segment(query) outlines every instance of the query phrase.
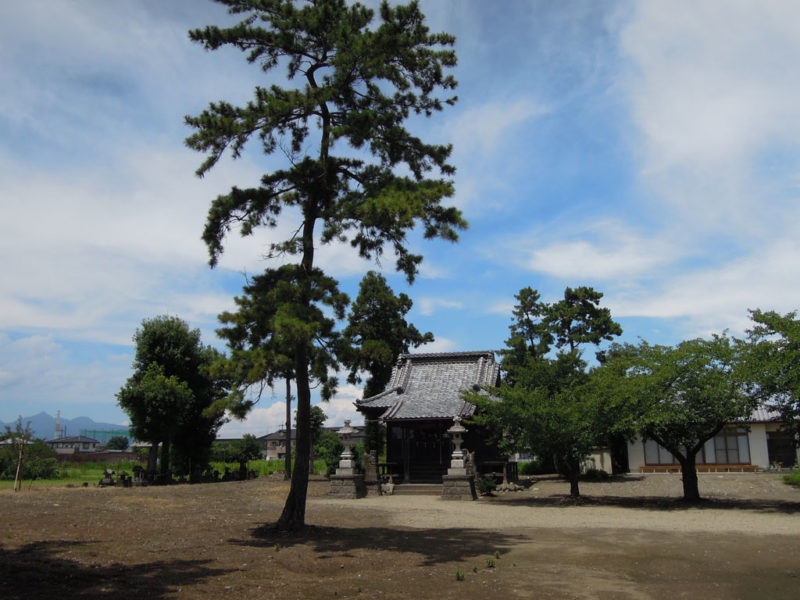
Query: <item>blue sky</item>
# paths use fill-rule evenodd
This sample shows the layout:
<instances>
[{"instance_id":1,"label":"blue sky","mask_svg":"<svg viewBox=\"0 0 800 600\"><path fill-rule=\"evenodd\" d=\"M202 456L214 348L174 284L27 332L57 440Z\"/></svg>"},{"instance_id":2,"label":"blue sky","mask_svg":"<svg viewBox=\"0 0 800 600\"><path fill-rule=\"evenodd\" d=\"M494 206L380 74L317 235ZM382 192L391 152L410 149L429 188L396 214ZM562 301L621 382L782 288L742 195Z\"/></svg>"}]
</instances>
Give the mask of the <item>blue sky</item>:
<instances>
[{"instance_id":1,"label":"blue sky","mask_svg":"<svg viewBox=\"0 0 800 600\"><path fill-rule=\"evenodd\" d=\"M792 1L590 2L432 0L421 3L432 29L457 35L459 103L426 122L411 124L429 141L454 143L455 203L471 224L458 244L414 240L414 249L425 254L422 275L410 289L401 278L386 270L391 285L414 299L411 321L437 337L426 351L501 349L506 338L514 294L527 285L539 289L547 301L557 300L565 286L591 285L605 294L604 303L623 326L625 339L670 344L724 330L740 335L748 326L747 308L794 311L800 303L800 192L800 4ZM211 100L245 101L264 75L234 51L208 53L187 40L186 30L229 19L220 6L199 0L126 2L48 0L33 3L9 2L0 4L0 246L4 275L0 288L0 421L43 411L125 424L114 395L130 374L133 332L145 317L174 314L202 330L204 341L216 345L216 314L231 308L247 274L263 270L268 230L246 239L231 238L218 268L211 270L200 237L210 200L234 185L251 185L271 163L254 151L237 161L226 159L202 180L193 175L202 157L184 147L183 115L199 113ZM354 297L366 265L346 247L323 247L317 253L319 263ZM284 412L280 390L262 399L247 421L228 424L221 434L262 433L278 428ZM359 389L343 384L336 399L324 408L335 425L351 414Z\"/></svg>"}]
</instances>

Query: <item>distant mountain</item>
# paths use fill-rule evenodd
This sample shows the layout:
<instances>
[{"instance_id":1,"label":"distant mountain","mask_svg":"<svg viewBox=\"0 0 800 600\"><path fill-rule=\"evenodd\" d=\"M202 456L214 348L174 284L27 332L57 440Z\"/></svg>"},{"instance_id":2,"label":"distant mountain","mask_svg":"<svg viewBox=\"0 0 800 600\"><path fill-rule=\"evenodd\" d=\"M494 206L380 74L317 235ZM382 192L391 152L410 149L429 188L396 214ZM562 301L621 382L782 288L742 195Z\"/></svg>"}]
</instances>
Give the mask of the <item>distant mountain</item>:
<instances>
[{"instance_id":1,"label":"distant mountain","mask_svg":"<svg viewBox=\"0 0 800 600\"><path fill-rule=\"evenodd\" d=\"M83 416L73 419L61 418L60 422L63 435L68 436L80 435L81 430L96 431L109 431L126 429L126 427L118 424L96 422L88 417ZM55 432L56 418L44 412L38 413L40 414L22 418L22 423L23 427L30 422L30 427L34 437L46 440L53 440ZM6 424L12 428L16 427L16 421L10 422L0 422L0 431L4 432Z\"/></svg>"}]
</instances>

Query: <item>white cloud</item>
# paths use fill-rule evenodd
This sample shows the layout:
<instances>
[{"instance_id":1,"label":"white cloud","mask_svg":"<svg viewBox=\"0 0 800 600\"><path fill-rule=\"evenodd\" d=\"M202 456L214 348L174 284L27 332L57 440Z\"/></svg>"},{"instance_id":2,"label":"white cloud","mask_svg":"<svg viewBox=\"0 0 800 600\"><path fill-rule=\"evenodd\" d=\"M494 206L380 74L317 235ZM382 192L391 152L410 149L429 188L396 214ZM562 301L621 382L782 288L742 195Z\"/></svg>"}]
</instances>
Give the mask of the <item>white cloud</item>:
<instances>
[{"instance_id":1,"label":"white cloud","mask_svg":"<svg viewBox=\"0 0 800 600\"><path fill-rule=\"evenodd\" d=\"M233 419L221 427L217 434L217 438L240 438L247 433L259 437L278 430L284 427L286 418L285 412L286 408L285 401L275 400L267 406L256 405L243 420Z\"/></svg>"},{"instance_id":2,"label":"white cloud","mask_svg":"<svg viewBox=\"0 0 800 600\"><path fill-rule=\"evenodd\" d=\"M286 402L276 398L265 398L252 409L243 420L233 419L221 427L217 435L218 438L239 438L245 434L251 434L258 437L284 428L286 419ZM328 418L323 425L329 427L342 426L345 419L350 419L353 425L363 424L363 416L355 410L354 401L362 396L361 388L348 384L339 387L336 395L329 402L319 402L318 404ZM292 419L294 424L296 406L292 404Z\"/></svg>"},{"instance_id":3,"label":"white cloud","mask_svg":"<svg viewBox=\"0 0 800 600\"><path fill-rule=\"evenodd\" d=\"M641 141L643 179L669 204L688 217L685 225L705 228L746 227L763 218L776 198L763 198L776 174L763 171L763 166L792 149L791 168L798 169L796 156L800 134L800 79L795 75L800 59L800 5L792 2L725 2L704 1L692 3L690 11L661 3L635 3L633 16L622 32L621 44L633 67L623 79Z\"/></svg>"},{"instance_id":4,"label":"white cloud","mask_svg":"<svg viewBox=\"0 0 800 600\"><path fill-rule=\"evenodd\" d=\"M580 280L628 280L632 278L652 276L654 271L674 263L683 253L683 244L677 239L670 239L670 234L663 232L645 234L620 221L598 221L583 225L571 224L562 228L551 228L546 232L541 228L505 243L506 255L518 256L517 264L526 269L571 281Z\"/></svg>"},{"instance_id":5,"label":"white cloud","mask_svg":"<svg viewBox=\"0 0 800 600\"><path fill-rule=\"evenodd\" d=\"M459 301L455 301L442 298L422 297L416 303L420 314L424 316L432 316L438 309L459 309L463 308L463 303Z\"/></svg>"},{"instance_id":6,"label":"white cloud","mask_svg":"<svg viewBox=\"0 0 800 600\"><path fill-rule=\"evenodd\" d=\"M455 351L457 346L456 342L448 338L437 336L433 342L421 346L415 351L418 353L438 353Z\"/></svg>"},{"instance_id":7,"label":"white cloud","mask_svg":"<svg viewBox=\"0 0 800 600\"><path fill-rule=\"evenodd\" d=\"M739 335L750 326L747 310L756 308L786 312L797 309L800 296L800 244L796 241L779 240L750 256L726 262L716 267L699 269L667 279L657 287L636 290L608 298L612 314L619 317L634 316L654 317L664 319L680 319L686 321L685 328L697 335L706 335L728 329Z\"/></svg>"},{"instance_id":8,"label":"white cloud","mask_svg":"<svg viewBox=\"0 0 800 600\"><path fill-rule=\"evenodd\" d=\"M492 154L503 142L505 136L517 133L520 125L548 113L548 108L535 102L528 98L520 98L513 101L494 101L465 110L449 123L448 129L452 131L453 145L459 152L473 156Z\"/></svg>"},{"instance_id":9,"label":"white cloud","mask_svg":"<svg viewBox=\"0 0 800 600\"><path fill-rule=\"evenodd\" d=\"M130 357L112 356L102 364L98 362L84 362L73 356L51 336L37 335L13 339L7 335L0 332L0 420L8 421L18 415L47 408L53 412L57 409L70 407L73 412L91 412L96 420L118 421L115 395L129 374Z\"/></svg>"}]
</instances>

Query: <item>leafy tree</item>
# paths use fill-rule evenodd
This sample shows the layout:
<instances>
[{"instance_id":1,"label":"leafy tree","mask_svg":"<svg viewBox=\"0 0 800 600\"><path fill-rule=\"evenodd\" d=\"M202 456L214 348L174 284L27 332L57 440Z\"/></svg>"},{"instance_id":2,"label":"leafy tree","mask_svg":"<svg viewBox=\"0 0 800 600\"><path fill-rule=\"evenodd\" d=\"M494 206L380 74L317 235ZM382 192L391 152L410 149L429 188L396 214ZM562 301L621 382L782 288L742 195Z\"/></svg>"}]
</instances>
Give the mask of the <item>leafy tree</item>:
<instances>
[{"instance_id":1,"label":"leafy tree","mask_svg":"<svg viewBox=\"0 0 800 600\"><path fill-rule=\"evenodd\" d=\"M348 323L342 333L355 352L349 361L350 367L349 382L356 384L361 382L361 372L367 372L369 376L363 391L363 397L370 397L383 391L389 382L396 359L401 354L409 352L410 348L434 341L432 332L421 333L414 325L407 322L405 317L414 304L404 292L396 295L381 274L371 271L365 275L360 284L359 293L348 314ZM365 446L367 451L371 450L382 451L385 437L383 428L379 423L368 420L366 424Z\"/></svg>"},{"instance_id":2,"label":"leafy tree","mask_svg":"<svg viewBox=\"0 0 800 600\"><path fill-rule=\"evenodd\" d=\"M170 457L173 446L179 461L194 474L207 462L211 445L223 420L223 410L215 404L226 393L222 381L213 377L210 371L211 364L219 360L219 352L201 344L199 330L190 330L187 323L176 317L161 316L144 321L133 337L136 347L133 365L134 372L117 395L119 405L129 415L135 438L152 443L151 459L157 447L161 445L161 475L166 481L170 468Z\"/></svg>"},{"instance_id":3,"label":"leafy tree","mask_svg":"<svg viewBox=\"0 0 800 600\"><path fill-rule=\"evenodd\" d=\"M758 404L758 396L752 388L745 366L747 348L745 343L724 336L715 336L710 340L696 339L683 342L674 347L650 345L643 341L637 346L618 348L607 364L616 374L616 389L613 384L606 388L608 393L606 398L613 402L621 397L632 403L631 413L635 415L636 426L645 439L652 439L671 453L681 464L684 500L695 501L700 499L696 466L696 456L706 442L714 437L728 424L749 416Z\"/></svg>"},{"instance_id":4,"label":"leafy tree","mask_svg":"<svg viewBox=\"0 0 800 600\"><path fill-rule=\"evenodd\" d=\"M13 488L15 492L21 490L21 485L23 473L23 465L25 460L32 435L30 428L30 423L27 423L23 429L22 418L19 416L13 430L9 425L4 426L6 430L5 439L10 441L16 464L14 471L14 484Z\"/></svg>"},{"instance_id":5,"label":"leafy tree","mask_svg":"<svg viewBox=\"0 0 800 600\"><path fill-rule=\"evenodd\" d=\"M326 467L326 474L330 475L336 471L344 447L336 432L328 430L322 431L318 440L314 447L314 455L324 460Z\"/></svg>"},{"instance_id":6,"label":"leafy tree","mask_svg":"<svg viewBox=\"0 0 800 600\"><path fill-rule=\"evenodd\" d=\"M529 450L541 457L552 456L558 471L570 481L570 492L573 497L579 496L579 479L582 463L594 448L607 442L614 420L608 413L610 409L595 400L593 375L583 357L583 346L597 345L622 333L620 326L612 320L608 309L598 307L602 294L588 287L566 288L563 300L550 304L542 302L539 293L531 288L524 288L517 294L507 347L503 354L502 366L506 374L503 384L491 393L500 403L474 394L469 397L480 409L474 420L492 431L500 447L508 451Z\"/></svg>"},{"instance_id":7,"label":"leafy tree","mask_svg":"<svg viewBox=\"0 0 800 600\"><path fill-rule=\"evenodd\" d=\"M262 449L260 444L254 436L250 434L245 434L241 440L238 440L232 444L233 457L239 464L239 478L242 480L247 479L248 461L260 459L262 454Z\"/></svg>"},{"instance_id":8,"label":"leafy tree","mask_svg":"<svg viewBox=\"0 0 800 600\"><path fill-rule=\"evenodd\" d=\"M267 311L269 329L281 337L281 348L289 348L297 394L296 461L289 495L277 525L280 530L295 530L304 526L310 451L310 403L312 379L331 381L314 370L322 363L335 364L337 348L325 344L326 321L320 321L320 302L335 305L341 297L333 282L314 266L315 250L320 244L349 241L363 258L379 258L387 245L395 252L397 268L412 282L422 258L408 250L407 232L421 222L425 238L457 239L457 230L466 226L457 209L441 207L441 200L454 192L450 180L425 178L432 169L450 177L455 171L447 162L451 147L425 143L406 129L405 122L411 114L431 115L456 98L440 98L437 93L453 89L457 82L444 70L456 64L452 35L429 33L417 3L394 7L381 3L379 27L369 28L375 12L357 3L349 5L343 0L312 0L299 5L285 0L217 0L244 20L228 29L211 26L189 32L190 38L211 51L229 45L242 51L265 72L285 67L290 88L256 86L253 100L241 107L219 100L199 115L185 119L196 131L186 139L190 147L206 154L197 175L209 171L228 149L238 158L251 139L257 139L265 155L284 154L287 165L264 175L258 187L235 189L212 202L203 236L214 266L223 250L224 239L235 224L243 235L251 235L258 226L277 227L279 220L296 222L291 237L270 243L269 255L293 264L291 270L267 269L292 291Z\"/></svg>"},{"instance_id":9,"label":"leafy tree","mask_svg":"<svg viewBox=\"0 0 800 600\"><path fill-rule=\"evenodd\" d=\"M396 295L381 274L371 271L365 275L360 284L359 293L348 314L348 324L343 331L343 335L354 348L356 353L351 363L349 382L356 384L361 382L360 372L370 373L364 389L364 397L370 397L383 391L390 380L393 367L399 355L419 346L434 341L432 332L421 333L414 325L407 322L405 317L414 304L404 292Z\"/></svg>"},{"instance_id":10,"label":"leafy tree","mask_svg":"<svg viewBox=\"0 0 800 600\"><path fill-rule=\"evenodd\" d=\"M57 472L56 452L44 441L39 439L29 439L25 445L23 452L23 462L19 464L19 445L14 444L0 448L0 479L9 479L16 480L15 489L21 488L21 482L25 479L45 479L55 477ZM16 430L12 430L10 439L25 439L17 434Z\"/></svg>"},{"instance_id":11,"label":"leafy tree","mask_svg":"<svg viewBox=\"0 0 800 600\"><path fill-rule=\"evenodd\" d=\"M774 311L752 310L751 317L755 324L748 333L751 344L751 350L749 363L751 374L760 387L762 399L780 410L785 429L793 434L796 443L800 438L800 322L795 311L782 315Z\"/></svg>"},{"instance_id":12,"label":"leafy tree","mask_svg":"<svg viewBox=\"0 0 800 600\"><path fill-rule=\"evenodd\" d=\"M126 450L129 446L129 441L127 437L123 436L112 436L108 441L106 445L106 449L117 450Z\"/></svg>"}]
</instances>

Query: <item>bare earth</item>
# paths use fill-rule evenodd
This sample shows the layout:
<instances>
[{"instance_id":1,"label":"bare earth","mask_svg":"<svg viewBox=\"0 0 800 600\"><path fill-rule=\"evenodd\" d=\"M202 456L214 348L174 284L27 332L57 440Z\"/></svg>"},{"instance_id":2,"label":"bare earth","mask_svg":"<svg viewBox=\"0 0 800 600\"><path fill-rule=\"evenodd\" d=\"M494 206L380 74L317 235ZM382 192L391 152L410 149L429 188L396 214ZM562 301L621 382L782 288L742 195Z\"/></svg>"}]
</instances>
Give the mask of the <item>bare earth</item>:
<instances>
[{"instance_id":1,"label":"bare earth","mask_svg":"<svg viewBox=\"0 0 800 600\"><path fill-rule=\"evenodd\" d=\"M552 479L539 480L526 490L468 502L445 502L434 496L390 496L348 501L328 499L326 481L311 482L307 515L308 529L300 535L277 534L261 527L278 517L289 485L277 479L163 488L27 488L22 492L0 491L0 599L132 598L364 598L632 598L800 598L800 490L784 485L774 473L700 474L700 492L707 500L695 507L682 503L680 474L633 475L607 483L581 483L583 499L576 504L567 498L568 484Z\"/></svg>"}]
</instances>

